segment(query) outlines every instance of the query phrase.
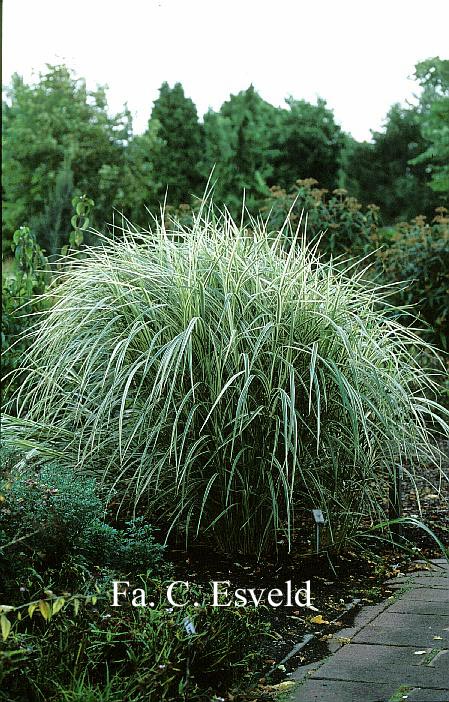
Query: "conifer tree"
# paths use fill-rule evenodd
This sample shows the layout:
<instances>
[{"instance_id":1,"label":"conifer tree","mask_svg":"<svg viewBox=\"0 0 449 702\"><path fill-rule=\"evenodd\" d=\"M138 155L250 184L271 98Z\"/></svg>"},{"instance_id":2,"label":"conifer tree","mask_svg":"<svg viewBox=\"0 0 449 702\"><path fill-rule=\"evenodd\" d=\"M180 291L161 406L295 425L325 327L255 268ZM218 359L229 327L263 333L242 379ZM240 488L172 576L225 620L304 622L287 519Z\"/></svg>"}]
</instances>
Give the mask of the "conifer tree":
<instances>
[{"instance_id":1,"label":"conifer tree","mask_svg":"<svg viewBox=\"0 0 449 702\"><path fill-rule=\"evenodd\" d=\"M191 99L186 97L181 83L176 83L172 89L165 81L160 88L160 93L153 106L148 131L156 130L159 145L148 154L155 177L155 187L160 200L164 198L167 189L167 202L176 205L190 202L192 194L201 194L203 179L200 173L200 164L203 154L203 128L199 121L196 107Z\"/></svg>"},{"instance_id":2,"label":"conifer tree","mask_svg":"<svg viewBox=\"0 0 449 702\"><path fill-rule=\"evenodd\" d=\"M325 101L320 98L315 106L305 101L287 98L288 109L279 110L279 123L274 137L278 152L273 164L273 184L288 188L298 179L315 178L323 188L334 188L337 184L340 165L341 153L344 143L344 138L341 128L335 122L333 112L327 106Z\"/></svg>"}]
</instances>

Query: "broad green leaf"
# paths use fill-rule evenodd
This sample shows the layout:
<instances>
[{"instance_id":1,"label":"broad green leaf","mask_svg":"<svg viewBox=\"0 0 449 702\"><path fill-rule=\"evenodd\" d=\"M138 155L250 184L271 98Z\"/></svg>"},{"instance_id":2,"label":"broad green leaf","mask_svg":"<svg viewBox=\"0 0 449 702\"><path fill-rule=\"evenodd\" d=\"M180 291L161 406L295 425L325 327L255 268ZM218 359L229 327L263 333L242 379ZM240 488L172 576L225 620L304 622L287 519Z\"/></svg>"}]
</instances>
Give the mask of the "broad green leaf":
<instances>
[{"instance_id":1,"label":"broad green leaf","mask_svg":"<svg viewBox=\"0 0 449 702\"><path fill-rule=\"evenodd\" d=\"M47 621L50 619L51 615L51 610L49 604L44 600L40 600L38 604L39 610L43 618Z\"/></svg>"},{"instance_id":2,"label":"broad green leaf","mask_svg":"<svg viewBox=\"0 0 449 702\"><path fill-rule=\"evenodd\" d=\"M55 614L59 611L61 610L65 603L65 598L61 597L59 597L53 602L52 607L52 613Z\"/></svg>"},{"instance_id":3,"label":"broad green leaf","mask_svg":"<svg viewBox=\"0 0 449 702\"><path fill-rule=\"evenodd\" d=\"M7 617L3 614L2 614L0 618L0 622L3 641L6 641L10 632L11 628L11 623Z\"/></svg>"}]
</instances>

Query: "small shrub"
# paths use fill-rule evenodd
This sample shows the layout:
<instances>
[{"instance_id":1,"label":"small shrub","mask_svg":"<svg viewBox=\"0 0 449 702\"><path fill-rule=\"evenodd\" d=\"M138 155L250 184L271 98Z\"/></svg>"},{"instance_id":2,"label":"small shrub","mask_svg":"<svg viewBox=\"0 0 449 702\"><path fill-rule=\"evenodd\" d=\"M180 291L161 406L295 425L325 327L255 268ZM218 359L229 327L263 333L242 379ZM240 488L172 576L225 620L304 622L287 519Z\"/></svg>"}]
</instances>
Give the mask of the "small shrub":
<instances>
[{"instance_id":1,"label":"small shrub","mask_svg":"<svg viewBox=\"0 0 449 702\"><path fill-rule=\"evenodd\" d=\"M148 572L159 573L166 568L163 557L164 548L154 540L152 525L146 524L143 517L138 517L126 523L124 530L117 529L97 519L88 528L83 539L82 553L86 555L90 562L106 565L117 572L124 573L143 573Z\"/></svg>"},{"instance_id":2,"label":"small shrub","mask_svg":"<svg viewBox=\"0 0 449 702\"><path fill-rule=\"evenodd\" d=\"M365 254L372 248L372 240L375 236L379 222L379 208L373 204L364 209L360 203L343 188L338 188L329 193L327 189L319 188L316 180L312 178L297 181L295 186L289 192L276 186L271 187L271 194L261 211L270 212L270 226L277 231L288 222L293 230L300 224L303 210L307 216L307 240L316 240L323 234L320 240L320 250L327 255L337 255L350 253L353 257ZM285 232L288 241L288 228Z\"/></svg>"},{"instance_id":3,"label":"small shrub","mask_svg":"<svg viewBox=\"0 0 449 702\"><path fill-rule=\"evenodd\" d=\"M387 281L405 283L396 291L396 301L402 305L413 305L415 314L417 314L430 326L425 335L443 350L449 350L449 218L447 208L439 207L431 224L427 224L424 216L417 217L409 223L402 223L397 226L392 238L382 239L379 243L387 244L378 253L382 273Z\"/></svg>"},{"instance_id":4,"label":"small shrub","mask_svg":"<svg viewBox=\"0 0 449 702\"><path fill-rule=\"evenodd\" d=\"M140 517L128 522L123 529L116 528L104 522L104 505L97 493L95 480L81 476L55 462L34 466L22 461L11 468L0 482L0 492L2 499L0 506L0 559L3 563L5 572L14 572L16 578L29 567L34 566L44 573L49 569L59 569L59 581L63 576L75 582L81 580L80 569L93 566L104 569L111 569L122 575L131 572L165 573L167 567L163 558L163 547L155 541L152 527Z\"/></svg>"},{"instance_id":5,"label":"small shrub","mask_svg":"<svg viewBox=\"0 0 449 702\"><path fill-rule=\"evenodd\" d=\"M60 563L66 555L83 541L85 531L94 519L102 514L102 503L95 493L95 482L86 478L80 479L71 471L53 463L41 466L37 471L29 466L20 466L11 472L9 476L2 481L2 493L4 497L0 513L0 524L5 532L19 541L26 537L26 547L47 556L54 563Z\"/></svg>"}]
</instances>

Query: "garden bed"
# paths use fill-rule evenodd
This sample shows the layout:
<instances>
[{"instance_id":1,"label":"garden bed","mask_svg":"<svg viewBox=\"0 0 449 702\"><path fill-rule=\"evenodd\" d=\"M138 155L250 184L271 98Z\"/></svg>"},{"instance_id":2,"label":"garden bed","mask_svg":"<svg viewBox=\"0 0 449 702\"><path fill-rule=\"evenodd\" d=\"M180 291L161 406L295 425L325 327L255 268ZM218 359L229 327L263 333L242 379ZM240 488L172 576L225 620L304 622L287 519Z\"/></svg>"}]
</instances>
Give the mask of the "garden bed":
<instances>
[{"instance_id":1,"label":"garden bed","mask_svg":"<svg viewBox=\"0 0 449 702\"><path fill-rule=\"evenodd\" d=\"M412 567L416 557L442 556L431 537L419 529L407 534L422 548L406 554L378 540L364 550L346 551L344 555L318 555L300 553L299 546L290 555L282 551L286 544L279 544L278 558L230 557L197 542L186 550L173 543L166 548L163 562L156 543L146 538L146 531L128 532L122 522L111 528L97 523L92 551L81 542L71 545L61 540L67 526L61 525L61 535L49 547L70 549L60 562L45 550L45 543L27 545L27 539L16 544L9 563L13 563L7 590L0 599L24 607L27 600L54 602L53 596L67 599L62 612L45 622L37 610L32 622L24 628L18 621L12 635L2 646L3 685L6 690L12 674L23 680L15 696L3 698L21 700L25 689L30 700L57 699L117 702L121 690L106 694L105 663L133 681L133 700L146 691L157 699L174 699L169 676L188 680L185 700L273 700L296 668L327 656L329 638L338 638L340 629L347 627L358 610L365 604L372 604L392 595L385 580ZM198 593L211 591L210 581L227 581L230 594L238 588L284 588L287 580L300 589L310 579L312 607L258 607L213 609L207 606L186 613L196 625L199 637L191 649L184 630L185 614L167 606L162 597L169 581L189 581ZM99 509L90 484L79 487L62 477L58 488L39 485L39 460L35 468L36 482L24 475L24 491L16 494L18 509L27 504L35 516L50 515L55 521L46 525L52 535L59 518L78 520L80 512ZM122 575L115 559L105 570L99 560L114 557L106 548L108 539L130 566L140 558L153 560L156 568L146 583L148 590L161 595L154 613L133 611L134 607L111 608L112 578L128 579L133 587L143 585L144 575ZM447 545L448 490L443 486L439 495L434 491L439 472L428 466L418 484L423 519ZM78 698L63 669L72 665L78 649L89 662L88 682L80 684ZM50 663L57 651L60 659L53 672L67 697L59 697L39 679L37 670ZM10 491L14 469L5 475L2 523L6 525L15 508ZM416 493L404 482L404 516L418 515ZM76 588L81 589L79 612L73 617L71 606ZM29 567L14 579L14 570L23 558L29 559ZM64 490L71 495L73 515L66 516ZM122 667L124 651L135 657L136 665ZM47 692L32 692L34 683ZM40 511L39 494L43 498L44 510ZM215 665L220 656L225 663ZM153 643L146 637L155 635Z\"/></svg>"},{"instance_id":2,"label":"garden bed","mask_svg":"<svg viewBox=\"0 0 449 702\"><path fill-rule=\"evenodd\" d=\"M448 433L447 412L435 402L440 388L413 354L432 350L399 320L387 301L391 293L364 280L363 271L342 270L287 227L274 234L261 229L242 230L226 215L195 220L190 230L175 221L170 236L160 224L153 233L127 234L70 262L52 293L52 306L43 316L13 378L18 391L9 398L3 424L6 450L33 449L26 457L10 455L0 485L0 567L5 581L1 609L0 681L11 687L10 699L44 702L155 702L263 699L277 692L295 668L327 654L327 641L349 623L357 608L388 596L385 580L408 567L420 548L430 558L447 544L447 494L432 461L437 454L435 442ZM419 455L421 479L403 478L403 524L390 529L389 490L398 464L412 465ZM226 584L229 594L243 588L262 598L260 607L211 599L212 582ZM266 593L305 588L296 602L271 603ZM175 594L191 589L182 608L167 597L173 581L179 582ZM316 545L313 507L325 515ZM393 547L392 537L401 541L402 551Z\"/></svg>"},{"instance_id":3,"label":"garden bed","mask_svg":"<svg viewBox=\"0 0 449 702\"><path fill-rule=\"evenodd\" d=\"M174 564L177 577L205 585L212 580L230 581L229 592L239 588L281 588L288 579L300 587L304 581L311 580L312 602L317 611L304 608L261 608L262 617L270 626L270 635L266 637L263 646L263 659L257 691L241 697L255 702L274 698L297 667L319 660L329 654L327 642L330 638L338 639L339 630L348 627L361 607L379 602L390 596L392 591L386 581L391 577L414 570L416 558L440 558L442 554L432 537L422 529L411 527L406 530L406 537L415 544L414 551L407 553L385 544L372 545L370 550L362 554L348 553L343 556L284 556L280 561L272 560L257 562L242 557L238 559L222 556L201 545L186 551L169 550L169 555ZM449 546L449 485L447 481L440 483L440 472L436 466L428 465L416 481L416 490L406 476L403 482L403 516L417 517L429 527L445 546ZM449 465L449 442L440 448L447 452L448 460L445 470Z\"/></svg>"}]
</instances>

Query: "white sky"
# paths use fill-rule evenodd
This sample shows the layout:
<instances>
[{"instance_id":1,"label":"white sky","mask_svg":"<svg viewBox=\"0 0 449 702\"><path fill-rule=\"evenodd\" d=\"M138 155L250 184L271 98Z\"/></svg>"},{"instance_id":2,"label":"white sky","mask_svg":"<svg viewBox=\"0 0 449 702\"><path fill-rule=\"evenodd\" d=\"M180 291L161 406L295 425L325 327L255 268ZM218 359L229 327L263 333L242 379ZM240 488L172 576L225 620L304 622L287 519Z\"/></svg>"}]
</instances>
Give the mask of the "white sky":
<instances>
[{"instance_id":1,"label":"white sky","mask_svg":"<svg viewBox=\"0 0 449 702\"><path fill-rule=\"evenodd\" d=\"M379 129L391 103L410 100L418 87L411 77L416 62L437 55L447 59L449 52L449 2L444 0L269 0L44 0L3 0L3 84L8 83L11 73L18 72L27 80L47 63L65 62L87 80L88 88L107 83L110 109L118 112L126 100L133 114L135 132L144 130L161 83L180 81L197 106L200 118L210 105L215 111L229 95L246 88L252 82L263 98L276 105L282 105L288 95L314 102L317 96L325 98L342 127L359 140L370 138L370 129Z\"/></svg>"}]
</instances>

